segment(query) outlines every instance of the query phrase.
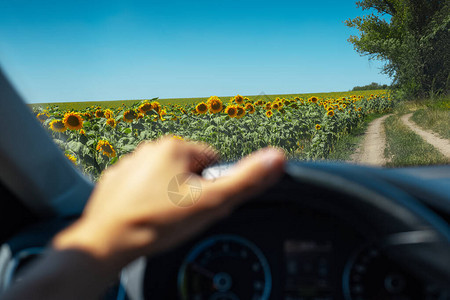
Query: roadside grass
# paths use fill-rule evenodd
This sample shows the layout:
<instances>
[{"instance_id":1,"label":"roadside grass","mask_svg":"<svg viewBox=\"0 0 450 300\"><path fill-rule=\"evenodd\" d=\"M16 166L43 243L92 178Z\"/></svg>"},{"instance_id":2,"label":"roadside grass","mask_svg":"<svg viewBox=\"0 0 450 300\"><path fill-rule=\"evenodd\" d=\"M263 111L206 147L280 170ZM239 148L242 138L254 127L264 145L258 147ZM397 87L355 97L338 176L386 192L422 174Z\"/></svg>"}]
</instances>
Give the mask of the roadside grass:
<instances>
[{"instance_id":1,"label":"roadside grass","mask_svg":"<svg viewBox=\"0 0 450 300\"><path fill-rule=\"evenodd\" d=\"M44 107L42 108L57 106L63 110L82 110L92 106L100 106L104 108L116 108L124 105L127 107L131 107L132 105L146 99L135 99L131 100L122 100L100 101L89 101L69 102L39 103L29 104L30 107ZM322 98L335 98L352 95L360 95L367 96L373 94L385 93L388 90L369 90L367 91L356 91L336 92L314 93L292 94L278 94L268 95L264 94L256 95L250 95L246 96L252 101L260 99L267 101L273 101L276 97L290 99L296 97L307 99L312 96L316 96ZM157 101L164 105L174 104L183 105L197 103L202 101L206 101L209 97L196 97L194 98L181 98L159 99ZM219 96L225 104L233 96Z\"/></svg>"},{"instance_id":2,"label":"roadside grass","mask_svg":"<svg viewBox=\"0 0 450 300\"><path fill-rule=\"evenodd\" d=\"M375 113L367 116L362 123L361 123L348 134L345 135L338 140L336 144L333 152L329 155L328 159L335 161L350 161L352 156L362 143L366 132L369 125L372 121L384 115L384 114Z\"/></svg>"},{"instance_id":3,"label":"roadside grass","mask_svg":"<svg viewBox=\"0 0 450 300\"><path fill-rule=\"evenodd\" d=\"M384 125L385 126L386 140L385 156L388 160L387 167L429 165L444 164L448 164L450 161L431 145L426 142L419 136L404 125L400 119L400 115L396 114L387 118Z\"/></svg>"},{"instance_id":4,"label":"roadside grass","mask_svg":"<svg viewBox=\"0 0 450 300\"><path fill-rule=\"evenodd\" d=\"M450 97L446 97L445 99L441 99L437 101L432 100L427 103L426 107L420 109L414 112L412 119L416 124L425 129L427 129L437 133L444 138L450 139Z\"/></svg>"}]
</instances>

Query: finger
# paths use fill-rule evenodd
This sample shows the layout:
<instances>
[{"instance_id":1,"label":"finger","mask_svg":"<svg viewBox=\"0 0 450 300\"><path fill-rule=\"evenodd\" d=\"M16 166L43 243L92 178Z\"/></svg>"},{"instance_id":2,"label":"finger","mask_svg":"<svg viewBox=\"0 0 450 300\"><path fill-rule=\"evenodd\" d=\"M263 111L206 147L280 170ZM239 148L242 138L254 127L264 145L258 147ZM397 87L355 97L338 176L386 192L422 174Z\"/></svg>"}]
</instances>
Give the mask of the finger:
<instances>
[{"instance_id":1,"label":"finger","mask_svg":"<svg viewBox=\"0 0 450 300\"><path fill-rule=\"evenodd\" d=\"M199 174L202 170L218 160L218 152L214 148L207 144L202 142L183 141L178 139L170 138L165 139L161 140L161 145L164 149L164 153L165 152L172 156L174 160L183 160L185 163L185 171Z\"/></svg>"},{"instance_id":2,"label":"finger","mask_svg":"<svg viewBox=\"0 0 450 300\"><path fill-rule=\"evenodd\" d=\"M195 147L192 147L188 158L189 160L188 171L199 174L207 167L214 163L218 161L219 155L217 151L212 147L206 144L202 143L200 144L196 144Z\"/></svg>"},{"instance_id":3,"label":"finger","mask_svg":"<svg viewBox=\"0 0 450 300\"><path fill-rule=\"evenodd\" d=\"M213 182L206 182L201 198L198 203L200 209L205 208L210 208L220 210L222 205L224 210L230 209L245 200L260 193L271 186L276 183L281 176L284 170L285 158L284 153L280 150L273 148L265 148L241 160L230 172L227 176L220 178Z\"/></svg>"}]
</instances>

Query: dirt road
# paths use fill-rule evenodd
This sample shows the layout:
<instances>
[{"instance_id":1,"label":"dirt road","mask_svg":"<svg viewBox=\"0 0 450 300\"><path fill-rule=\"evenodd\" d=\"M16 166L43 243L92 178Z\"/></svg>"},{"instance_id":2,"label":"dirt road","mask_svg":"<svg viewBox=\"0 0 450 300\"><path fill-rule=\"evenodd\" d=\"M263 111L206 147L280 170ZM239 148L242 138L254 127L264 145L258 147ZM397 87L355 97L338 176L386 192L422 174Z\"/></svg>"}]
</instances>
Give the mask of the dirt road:
<instances>
[{"instance_id":1,"label":"dirt road","mask_svg":"<svg viewBox=\"0 0 450 300\"><path fill-rule=\"evenodd\" d=\"M385 136L384 128L383 124L385 119L391 115L389 114L374 120L370 123L365 135L364 140L361 146L355 153L351 158L352 162L360 164L378 166L382 166L386 164L386 160L384 156L384 152L386 143Z\"/></svg>"},{"instance_id":2,"label":"dirt road","mask_svg":"<svg viewBox=\"0 0 450 300\"><path fill-rule=\"evenodd\" d=\"M412 113L405 115L401 117L402 122L418 135L422 137L425 141L433 146L438 150L445 156L450 159L450 140L442 138L435 133L430 131L424 130L417 126L414 122L410 120Z\"/></svg>"}]
</instances>

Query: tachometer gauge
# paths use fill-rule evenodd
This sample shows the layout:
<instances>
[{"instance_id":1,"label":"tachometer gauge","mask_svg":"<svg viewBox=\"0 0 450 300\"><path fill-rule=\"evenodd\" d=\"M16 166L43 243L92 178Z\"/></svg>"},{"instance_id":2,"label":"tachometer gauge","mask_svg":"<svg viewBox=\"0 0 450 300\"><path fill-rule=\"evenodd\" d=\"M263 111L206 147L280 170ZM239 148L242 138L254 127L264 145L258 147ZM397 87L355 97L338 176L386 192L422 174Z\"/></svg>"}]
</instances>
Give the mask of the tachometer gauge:
<instances>
[{"instance_id":1,"label":"tachometer gauge","mask_svg":"<svg viewBox=\"0 0 450 300\"><path fill-rule=\"evenodd\" d=\"M343 277L343 288L346 300L398 300L431 299L449 299L445 293L432 285L428 285L402 268L399 264L385 256L375 247L369 246L359 251L347 265Z\"/></svg>"},{"instance_id":2,"label":"tachometer gauge","mask_svg":"<svg viewBox=\"0 0 450 300\"><path fill-rule=\"evenodd\" d=\"M272 282L270 269L267 260L260 249L254 244L248 240L236 235L216 235L205 240L196 245L188 254L179 271L178 278L178 287L181 299L190 299L199 300L203 299L222 300L236 300L240 299L261 300L265 300L269 298Z\"/></svg>"}]
</instances>

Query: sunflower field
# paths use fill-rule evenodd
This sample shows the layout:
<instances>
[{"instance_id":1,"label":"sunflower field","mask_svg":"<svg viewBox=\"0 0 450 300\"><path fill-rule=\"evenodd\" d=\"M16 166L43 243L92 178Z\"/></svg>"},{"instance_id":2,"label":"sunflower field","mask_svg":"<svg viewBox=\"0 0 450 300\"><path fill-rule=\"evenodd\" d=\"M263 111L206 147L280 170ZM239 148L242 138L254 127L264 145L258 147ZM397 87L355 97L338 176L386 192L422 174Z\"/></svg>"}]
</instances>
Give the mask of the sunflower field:
<instances>
[{"instance_id":1,"label":"sunflower field","mask_svg":"<svg viewBox=\"0 0 450 300\"><path fill-rule=\"evenodd\" d=\"M223 162L236 160L256 150L270 145L283 148L290 159L326 159L329 154L333 152L335 143L344 135L349 133L362 122L367 114L387 112L393 108L393 102L386 92L376 94L364 95L351 95L335 98L322 98L314 96L304 99L300 97L270 99L266 97L251 99L238 95L226 100L213 96L204 101L180 104L160 103L157 98L136 102L130 106L106 107L95 105L79 110L62 110L56 105L45 108L34 107L33 112L42 125L49 131L55 142L75 165L96 181L104 169L117 162L120 157L132 151L144 140L154 140L162 136L170 134L175 138L209 143L219 151Z\"/></svg>"}]
</instances>

